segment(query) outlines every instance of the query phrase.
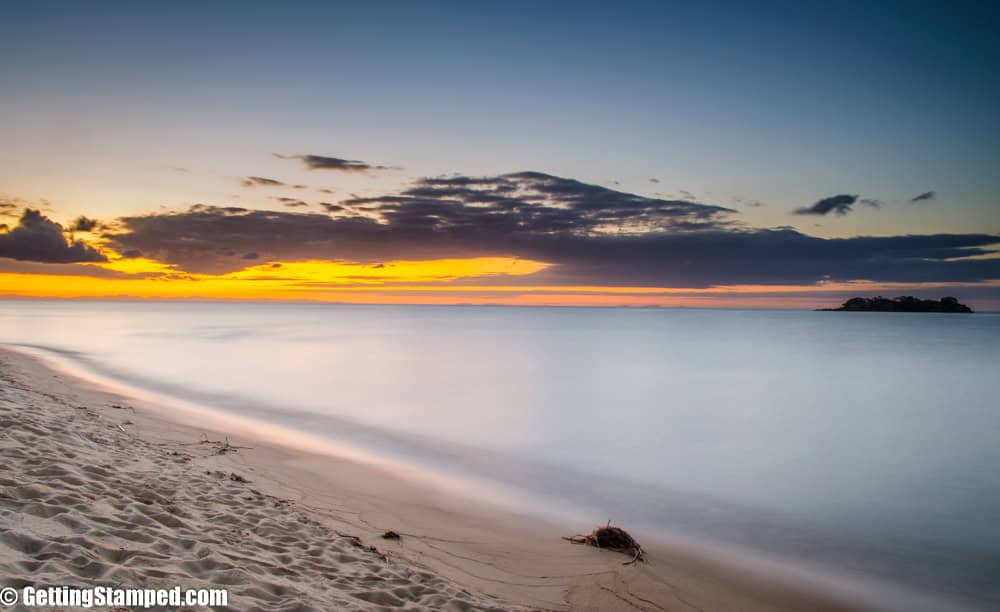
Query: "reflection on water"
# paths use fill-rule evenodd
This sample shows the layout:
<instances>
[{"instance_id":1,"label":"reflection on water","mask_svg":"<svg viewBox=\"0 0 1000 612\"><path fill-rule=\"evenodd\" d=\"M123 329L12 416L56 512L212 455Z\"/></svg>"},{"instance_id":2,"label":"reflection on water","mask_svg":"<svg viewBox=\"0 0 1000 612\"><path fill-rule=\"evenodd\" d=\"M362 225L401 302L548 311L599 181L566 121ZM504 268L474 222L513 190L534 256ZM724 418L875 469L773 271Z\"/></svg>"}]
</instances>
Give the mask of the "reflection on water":
<instances>
[{"instance_id":1,"label":"reflection on water","mask_svg":"<svg viewBox=\"0 0 1000 612\"><path fill-rule=\"evenodd\" d=\"M676 533L946 592L963 592L982 603L1000 605L1000 526L1000 415L997 408L1000 316L980 314L971 316L765 311L424 307L247 304L73 303L0 301L0 342L28 344L77 353L72 359L106 376L231 412L350 443L439 472L468 477L523 493L525 502L670 534Z\"/></svg>"}]
</instances>

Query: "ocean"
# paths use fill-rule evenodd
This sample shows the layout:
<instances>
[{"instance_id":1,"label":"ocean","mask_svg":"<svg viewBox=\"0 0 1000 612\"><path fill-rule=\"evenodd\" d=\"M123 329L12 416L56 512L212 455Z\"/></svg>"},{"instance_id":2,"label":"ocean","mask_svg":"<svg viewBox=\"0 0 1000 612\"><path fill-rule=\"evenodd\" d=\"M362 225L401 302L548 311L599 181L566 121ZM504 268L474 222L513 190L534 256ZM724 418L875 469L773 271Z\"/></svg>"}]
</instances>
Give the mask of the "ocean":
<instances>
[{"instance_id":1,"label":"ocean","mask_svg":"<svg viewBox=\"0 0 1000 612\"><path fill-rule=\"evenodd\" d=\"M309 304L40 301L0 301L0 343L27 347L119 384L173 396L217 410L359 447L376 456L466 483L480 496L530 512L596 525L610 519L646 539L662 539L776 568L803 568L892 609L900 593L986 609L1000 606L1000 316L745 310L371 306Z\"/></svg>"}]
</instances>

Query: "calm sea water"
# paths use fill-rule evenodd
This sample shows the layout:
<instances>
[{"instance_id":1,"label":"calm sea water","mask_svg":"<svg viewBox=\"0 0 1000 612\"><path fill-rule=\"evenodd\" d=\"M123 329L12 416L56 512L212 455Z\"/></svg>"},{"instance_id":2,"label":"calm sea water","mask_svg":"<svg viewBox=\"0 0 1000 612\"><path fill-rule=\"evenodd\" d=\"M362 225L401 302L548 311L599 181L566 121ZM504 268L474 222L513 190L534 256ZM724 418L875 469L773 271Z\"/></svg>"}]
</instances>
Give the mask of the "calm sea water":
<instances>
[{"instance_id":1,"label":"calm sea water","mask_svg":"<svg viewBox=\"0 0 1000 612\"><path fill-rule=\"evenodd\" d=\"M568 514L597 524L609 518L640 533L685 539L830 573L946 595L985 608L1000 606L1000 314L957 315L773 311L451 307L0 301L0 342L42 347L119 382L178 395L219 409L363 446L378 454L515 493L525 509Z\"/></svg>"}]
</instances>

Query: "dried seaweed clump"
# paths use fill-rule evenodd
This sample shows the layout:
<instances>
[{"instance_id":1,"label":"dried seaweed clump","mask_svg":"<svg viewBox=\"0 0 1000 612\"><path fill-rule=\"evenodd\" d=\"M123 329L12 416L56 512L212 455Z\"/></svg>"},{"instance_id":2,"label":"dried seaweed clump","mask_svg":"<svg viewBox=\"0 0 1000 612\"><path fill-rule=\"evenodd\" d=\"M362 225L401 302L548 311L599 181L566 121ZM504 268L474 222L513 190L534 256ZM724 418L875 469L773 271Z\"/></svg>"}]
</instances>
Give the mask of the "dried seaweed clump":
<instances>
[{"instance_id":1,"label":"dried seaweed clump","mask_svg":"<svg viewBox=\"0 0 1000 612\"><path fill-rule=\"evenodd\" d=\"M623 529L611 525L609 520L606 526L596 528L588 535L578 535L562 538L568 541L578 544L584 544L604 549L608 549L631 556L632 560L622 563L628 565L645 560L645 553L637 541Z\"/></svg>"}]
</instances>

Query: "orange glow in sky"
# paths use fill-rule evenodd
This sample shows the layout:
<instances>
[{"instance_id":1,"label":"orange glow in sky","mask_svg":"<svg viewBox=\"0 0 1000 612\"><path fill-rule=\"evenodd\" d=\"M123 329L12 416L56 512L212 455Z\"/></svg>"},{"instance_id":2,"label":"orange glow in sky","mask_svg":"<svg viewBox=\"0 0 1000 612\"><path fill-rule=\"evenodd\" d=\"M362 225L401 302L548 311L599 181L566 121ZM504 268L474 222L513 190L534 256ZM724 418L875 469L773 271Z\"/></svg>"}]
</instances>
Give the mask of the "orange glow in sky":
<instances>
[{"instance_id":1,"label":"orange glow in sky","mask_svg":"<svg viewBox=\"0 0 1000 612\"><path fill-rule=\"evenodd\" d=\"M390 261L380 264L323 261L269 262L252 265L233 272L218 275L189 273L150 258L125 259L111 252L109 263L77 264L78 274L0 273L0 297L186 299L201 299L409 304L483 304L573 306L808 307L834 304L828 294L840 292L903 291L916 288L948 289L949 283L927 284L849 282L812 285L736 285L699 288L521 285L501 282L505 279L526 278L552 267L547 263L518 258L492 257L414 261ZM498 284L484 283L487 278Z\"/></svg>"}]
</instances>

